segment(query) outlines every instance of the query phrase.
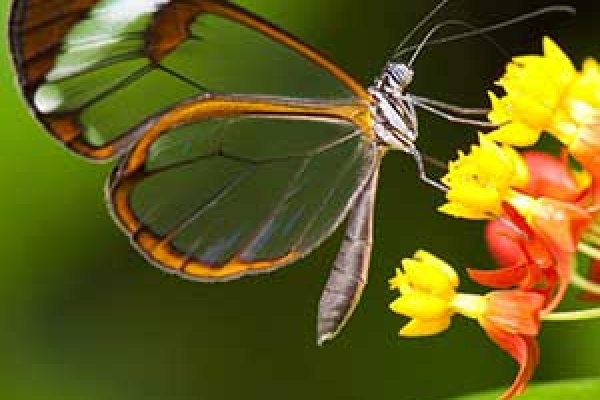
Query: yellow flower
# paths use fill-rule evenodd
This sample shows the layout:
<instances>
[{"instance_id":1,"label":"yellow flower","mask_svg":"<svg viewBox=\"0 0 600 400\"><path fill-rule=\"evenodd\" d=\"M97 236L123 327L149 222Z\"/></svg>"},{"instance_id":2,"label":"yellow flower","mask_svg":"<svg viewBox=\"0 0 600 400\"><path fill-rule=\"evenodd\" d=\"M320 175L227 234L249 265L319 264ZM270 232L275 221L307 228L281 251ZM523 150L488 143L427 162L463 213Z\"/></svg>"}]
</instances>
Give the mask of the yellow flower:
<instances>
[{"instance_id":1,"label":"yellow flower","mask_svg":"<svg viewBox=\"0 0 600 400\"><path fill-rule=\"evenodd\" d=\"M453 311L450 304L455 295L455 290L459 283L458 275L447 263L424 251L417 251L413 259L403 259L402 264L404 271L397 269L395 278L390 279L390 288L401 291L403 295L390 304L390 308L396 313L406 315L413 319L399 332L405 336L420 336L436 334L448 328Z\"/></svg>"},{"instance_id":2,"label":"yellow flower","mask_svg":"<svg viewBox=\"0 0 600 400\"><path fill-rule=\"evenodd\" d=\"M449 327L451 318L455 313L477 320L484 327L493 322L497 325L511 328L512 332L519 331L528 334L536 334L538 319L533 309L540 310L543 304L542 295L534 295L535 307L531 304L527 305L522 299L529 298L530 293L514 290L493 291L485 295L464 294L456 291L460 283L459 278L454 269L444 261L424 250L418 250L412 258L402 260L402 268L396 269L396 276L390 279L390 289L400 291L401 296L390 304L390 309L395 313L412 318L400 331L400 335L409 337L433 335L444 331ZM516 303L511 306L510 299L514 299Z\"/></svg>"},{"instance_id":3,"label":"yellow flower","mask_svg":"<svg viewBox=\"0 0 600 400\"><path fill-rule=\"evenodd\" d=\"M476 320L491 340L512 356L521 368L511 387L502 395L501 399L508 399L521 393L532 376L539 359L539 349L535 338L539 331L540 325L539 315L544 303L544 298L541 294L517 290L509 290L493 291L485 295L464 294L455 292L460 282L458 276L452 267L442 260L422 250L415 253L414 258L402 260L403 269L397 269L395 277L390 280L391 289L400 291L401 296L390 304L391 310L398 314L407 316L411 319L400 331L400 336L411 337L429 336L445 331L449 326L453 315L460 314Z\"/></svg>"},{"instance_id":4,"label":"yellow flower","mask_svg":"<svg viewBox=\"0 0 600 400\"><path fill-rule=\"evenodd\" d=\"M550 133L567 146L571 147L584 136L589 127L597 124L600 116L600 74L598 65L595 60L588 59L584 64L582 72L578 73L563 96L562 101L547 129Z\"/></svg>"},{"instance_id":5,"label":"yellow flower","mask_svg":"<svg viewBox=\"0 0 600 400\"><path fill-rule=\"evenodd\" d=\"M589 59L584 62L583 70L571 87L569 92L564 101L566 110L557 114L553 123L554 127L553 134L567 146L570 153L595 177L600 177L600 139L600 66L595 60Z\"/></svg>"},{"instance_id":6,"label":"yellow flower","mask_svg":"<svg viewBox=\"0 0 600 400\"><path fill-rule=\"evenodd\" d=\"M529 146L537 141L542 132L548 132L566 146L571 154L587 169L595 176L600 176L600 159L597 155L600 151L600 65L593 59L586 60L581 71L577 71L565 53L550 38L543 38L543 55L533 55L517 57L507 66L506 73L497 83L506 93L501 98L490 92L492 109L488 116L491 122L501 126L488 134L489 138L500 143L517 146Z\"/></svg>"},{"instance_id":7,"label":"yellow flower","mask_svg":"<svg viewBox=\"0 0 600 400\"><path fill-rule=\"evenodd\" d=\"M484 135L480 135L480 146L473 145L469 154L459 153L459 159L449 163L449 170L442 180L448 188L446 196L448 202L439 208L440 211L453 216L471 219L488 219L502 214L502 204L511 194L515 188L522 188L527 185L529 174L526 165L519 154L513 149L507 146L500 146Z\"/></svg>"},{"instance_id":8,"label":"yellow flower","mask_svg":"<svg viewBox=\"0 0 600 400\"><path fill-rule=\"evenodd\" d=\"M500 98L490 93L492 109L488 116L491 121L502 126L489 134L492 139L503 143L520 146L530 145L536 142L542 132L552 127L558 114L564 111L565 105L565 99L574 83L580 76L570 60L558 46L550 38L543 38L543 55L532 55L515 57L506 69L506 74L496 83L505 90L506 95Z\"/></svg>"},{"instance_id":9,"label":"yellow flower","mask_svg":"<svg viewBox=\"0 0 600 400\"><path fill-rule=\"evenodd\" d=\"M500 127L487 134L488 138L495 141L509 145L521 147L532 145L539 140L542 130L538 127L532 127L526 122L519 120L517 116L513 113L514 108L512 99L508 97L498 98L494 93L490 92L488 94L492 105L492 109L488 115L488 119L495 124L500 125Z\"/></svg>"}]
</instances>

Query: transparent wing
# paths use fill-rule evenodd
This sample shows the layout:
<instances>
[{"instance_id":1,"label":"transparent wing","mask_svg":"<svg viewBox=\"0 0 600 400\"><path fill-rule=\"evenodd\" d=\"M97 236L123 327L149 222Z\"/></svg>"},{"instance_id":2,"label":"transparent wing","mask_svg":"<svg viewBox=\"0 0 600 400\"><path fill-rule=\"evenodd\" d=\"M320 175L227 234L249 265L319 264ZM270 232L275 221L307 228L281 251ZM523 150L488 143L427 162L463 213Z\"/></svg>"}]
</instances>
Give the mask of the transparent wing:
<instances>
[{"instance_id":1,"label":"transparent wing","mask_svg":"<svg viewBox=\"0 0 600 400\"><path fill-rule=\"evenodd\" d=\"M150 116L186 98L209 91L220 93L249 93L326 98L368 97L362 88L349 76L307 45L258 17L226 1L212 0L14 0L11 15L10 32L11 48L21 87L28 102L38 118L53 135L73 150L89 158L104 159L124 152L136 138L125 133Z\"/></svg>"},{"instance_id":2,"label":"transparent wing","mask_svg":"<svg viewBox=\"0 0 600 400\"><path fill-rule=\"evenodd\" d=\"M364 123L356 105L321 102L286 102L273 98L203 97L180 105L142 125L143 138L115 171L108 186L109 201L114 214L140 251L155 264L188 277L208 280L233 278L244 274L266 271L292 262L308 253L330 235L343 219L358 193L372 174L378 159L377 145L360 129Z\"/></svg>"}]
</instances>

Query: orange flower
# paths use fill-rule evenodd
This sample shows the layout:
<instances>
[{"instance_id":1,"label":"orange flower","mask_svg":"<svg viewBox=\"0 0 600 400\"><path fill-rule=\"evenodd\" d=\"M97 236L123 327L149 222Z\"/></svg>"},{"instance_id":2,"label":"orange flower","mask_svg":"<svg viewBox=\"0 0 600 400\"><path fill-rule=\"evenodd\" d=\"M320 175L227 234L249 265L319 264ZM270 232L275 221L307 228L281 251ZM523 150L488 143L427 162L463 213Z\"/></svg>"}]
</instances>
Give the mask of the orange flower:
<instances>
[{"instance_id":1,"label":"orange flower","mask_svg":"<svg viewBox=\"0 0 600 400\"><path fill-rule=\"evenodd\" d=\"M535 338L539 332L540 326L539 314L544 303L544 297L540 294L516 290L500 291L492 292L487 295L488 303L486 311L478 321L492 341L506 352L519 364L519 371L510 388L501 395L500 399L509 399L522 393L532 376L540 358L540 350Z\"/></svg>"},{"instance_id":2,"label":"orange flower","mask_svg":"<svg viewBox=\"0 0 600 400\"><path fill-rule=\"evenodd\" d=\"M589 192L592 178L587 171L575 171L569 167L568 160L568 156L565 152L558 157L538 151L526 151L521 154L529 172L529 178L527 186L522 189L523 192L533 197L548 197L556 200L573 203L578 202L584 198Z\"/></svg>"},{"instance_id":3,"label":"orange flower","mask_svg":"<svg viewBox=\"0 0 600 400\"><path fill-rule=\"evenodd\" d=\"M529 174L528 185L519 193L513 194L505 204L505 212L503 216L488 223L486 237L489 249L501 268L494 270L468 269L470 277L475 281L488 287L505 289L515 287L525 290L538 292L545 297L544 314L553 311L564 296L571 279L571 273L574 257L579 242L592 221L592 214L577 203L588 193L589 179L582 174L576 174L571 171L565 161L539 152L529 152L522 155Z\"/></svg>"},{"instance_id":4,"label":"orange flower","mask_svg":"<svg viewBox=\"0 0 600 400\"><path fill-rule=\"evenodd\" d=\"M485 233L488 248L500 268L492 270L467 269L467 271L471 279L482 285L497 289L507 289L517 287L523 290L535 290L549 297L553 291L557 281L556 267L554 258L542 241L533 234L526 226L522 226L506 218L501 218L488 222Z\"/></svg>"},{"instance_id":5,"label":"orange flower","mask_svg":"<svg viewBox=\"0 0 600 400\"><path fill-rule=\"evenodd\" d=\"M458 160L449 162L449 170L442 180L449 188L446 194L447 202L438 210L452 216L470 219L492 219L511 212L519 214L540 239L548 241L548 245L563 251L573 252L581 235L592 219L592 215L588 210L572 200L585 192L586 187L580 187L574 176L570 176L568 171L562 171L567 167L559 163L552 164L542 157L523 157L510 147L497 145L484 135L479 135L480 145L473 145L469 154L459 153ZM539 193L550 193L553 197L536 197ZM561 171L560 175L553 176L546 170ZM548 186L544 192L538 186ZM526 191L530 188L534 196Z\"/></svg>"},{"instance_id":6,"label":"orange flower","mask_svg":"<svg viewBox=\"0 0 600 400\"><path fill-rule=\"evenodd\" d=\"M396 313L409 317L410 321L400 330L400 336L417 337L433 335L445 331L450 325L453 315L459 314L476 320L490 339L511 356L519 365L519 372L510 388L502 395L501 399L509 399L521 393L532 376L539 359L539 349L535 338L540 330L540 314L545 302L545 297L538 293L519 290L509 290L493 291L483 295L456 293L459 282L458 276L451 266L442 260L424 251L418 251L413 258L402 260L403 269L397 269L395 277L390 280L390 287L402 294L390 304L390 309Z\"/></svg>"}]
</instances>

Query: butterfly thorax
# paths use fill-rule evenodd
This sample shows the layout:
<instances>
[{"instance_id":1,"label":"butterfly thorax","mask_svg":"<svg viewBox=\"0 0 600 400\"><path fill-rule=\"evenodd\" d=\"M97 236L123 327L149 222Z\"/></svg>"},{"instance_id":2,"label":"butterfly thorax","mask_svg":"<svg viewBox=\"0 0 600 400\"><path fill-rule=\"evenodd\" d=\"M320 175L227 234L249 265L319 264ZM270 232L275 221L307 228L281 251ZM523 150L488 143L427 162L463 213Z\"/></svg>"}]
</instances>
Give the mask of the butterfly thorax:
<instances>
[{"instance_id":1,"label":"butterfly thorax","mask_svg":"<svg viewBox=\"0 0 600 400\"><path fill-rule=\"evenodd\" d=\"M371 115L373 119L373 128L378 141L395 149L410 152L414 147L414 143L417 137L417 121L414 108L405 93L405 89L412 82L413 72L406 64L396 63L388 63L381 74L369 89L369 91L373 98L373 102L371 106Z\"/></svg>"}]
</instances>

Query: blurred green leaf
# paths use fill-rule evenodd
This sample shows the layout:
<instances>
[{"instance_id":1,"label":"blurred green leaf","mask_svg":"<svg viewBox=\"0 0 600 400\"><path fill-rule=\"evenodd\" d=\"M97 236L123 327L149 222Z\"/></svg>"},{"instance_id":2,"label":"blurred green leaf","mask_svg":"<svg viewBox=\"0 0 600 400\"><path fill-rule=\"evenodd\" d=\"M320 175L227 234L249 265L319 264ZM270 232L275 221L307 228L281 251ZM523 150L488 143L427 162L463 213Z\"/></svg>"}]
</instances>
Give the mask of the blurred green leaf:
<instances>
[{"instance_id":1,"label":"blurred green leaf","mask_svg":"<svg viewBox=\"0 0 600 400\"><path fill-rule=\"evenodd\" d=\"M527 391L521 396L517 398L520 400L587 400L600 398L600 379L579 379L575 380L569 380L529 385ZM454 398L451 400L492 400L496 399L502 394L502 390L495 390L493 391L485 392L462 397Z\"/></svg>"}]
</instances>

